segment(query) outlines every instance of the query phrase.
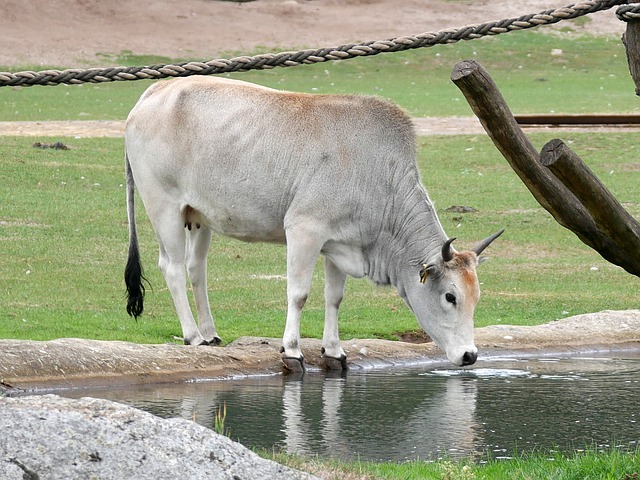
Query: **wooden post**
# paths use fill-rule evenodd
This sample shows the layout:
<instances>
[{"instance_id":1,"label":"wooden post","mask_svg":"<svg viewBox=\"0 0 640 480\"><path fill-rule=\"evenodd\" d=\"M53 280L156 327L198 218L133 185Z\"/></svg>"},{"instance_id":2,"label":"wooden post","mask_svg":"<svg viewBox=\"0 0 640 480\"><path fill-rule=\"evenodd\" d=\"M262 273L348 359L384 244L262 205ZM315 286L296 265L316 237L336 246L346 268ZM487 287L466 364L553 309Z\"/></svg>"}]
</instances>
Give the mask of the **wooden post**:
<instances>
[{"instance_id":1,"label":"wooden post","mask_svg":"<svg viewBox=\"0 0 640 480\"><path fill-rule=\"evenodd\" d=\"M619 204L575 154L568 149L562 148L556 141L548 143L543 151L544 161L521 130L498 89L486 70L478 63L472 60L457 63L450 77L462 92L495 145L540 204L563 226L575 233L581 241L596 250L607 260L640 277L640 226ZM595 197L590 196L591 190L600 186ZM581 180L588 182L581 186Z\"/></svg>"},{"instance_id":2,"label":"wooden post","mask_svg":"<svg viewBox=\"0 0 640 480\"><path fill-rule=\"evenodd\" d=\"M634 246L640 253L640 225L624 208L576 153L571 150L564 142L558 139L554 139L547 143L541 150L541 163L550 169L557 178L573 193L589 212L600 228L605 230L608 235L616 239L635 238Z\"/></svg>"},{"instance_id":3,"label":"wooden post","mask_svg":"<svg viewBox=\"0 0 640 480\"><path fill-rule=\"evenodd\" d=\"M581 224L581 230L595 229L595 223L573 194L545 168L540 164L538 152L520 128L494 82L486 70L474 60L467 60L457 64L452 73L451 79L462 92L495 145L536 199L559 223L567 228L576 223Z\"/></svg>"},{"instance_id":4,"label":"wooden post","mask_svg":"<svg viewBox=\"0 0 640 480\"><path fill-rule=\"evenodd\" d=\"M640 19L625 19L627 24L625 33L623 34L622 39L626 49L628 64L631 76L635 84L636 90L635 88L636 95L640 96Z\"/></svg>"},{"instance_id":5,"label":"wooden post","mask_svg":"<svg viewBox=\"0 0 640 480\"><path fill-rule=\"evenodd\" d=\"M595 221L600 232L610 238L616 245L616 250L604 257L621 266L631 273L640 271L640 224L624 208L575 152L559 139L554 139L546 144L541 151L541 163L550 169L553 173L578 199L587 210Z\"/></svg>"}]
</instances>

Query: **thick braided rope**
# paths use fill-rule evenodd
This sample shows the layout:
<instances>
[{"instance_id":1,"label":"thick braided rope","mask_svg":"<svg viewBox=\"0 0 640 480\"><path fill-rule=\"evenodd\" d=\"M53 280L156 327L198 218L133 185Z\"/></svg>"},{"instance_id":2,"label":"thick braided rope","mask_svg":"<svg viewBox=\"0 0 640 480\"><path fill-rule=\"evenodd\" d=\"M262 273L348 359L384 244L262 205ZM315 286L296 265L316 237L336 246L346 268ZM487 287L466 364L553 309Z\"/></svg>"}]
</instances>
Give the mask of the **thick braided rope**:
<instances>
[{"instance_id":1,"label":"thick braided rope","mask_svg":"<svg viewBox=\"0 0 640 480\"><path fill-rule=\"evenodd\" d=\"M640 20L640 3L636 3L634 4L624 5L619 7L616 12L617 17L622 21L635 21Z\"/></svg>"},{"instance_id":2,"label":"thick braided rope","mask_svg":"<svg viewBox=\"0 0 640 480\"><path fill-rule=\"evenodd\" d=\"M540 26L578 17L611 8L616 5L627 4L627 0L591 0L564 7L504 20L420 34L413 36L405 36L387 40L371 41L358 44L349 44L336 47L292 52L269 53L252 56L245 56L228 59L216 59L209 61L139 67L124 67L54 70L47 70L38 72L28 71L13 73L0 71L0 86L24 86L93 83L189 76L194 75L206 75L317 63L329 60L340 60L427 47L439 44L446 44Z\"/></svg>"}]
</instances>

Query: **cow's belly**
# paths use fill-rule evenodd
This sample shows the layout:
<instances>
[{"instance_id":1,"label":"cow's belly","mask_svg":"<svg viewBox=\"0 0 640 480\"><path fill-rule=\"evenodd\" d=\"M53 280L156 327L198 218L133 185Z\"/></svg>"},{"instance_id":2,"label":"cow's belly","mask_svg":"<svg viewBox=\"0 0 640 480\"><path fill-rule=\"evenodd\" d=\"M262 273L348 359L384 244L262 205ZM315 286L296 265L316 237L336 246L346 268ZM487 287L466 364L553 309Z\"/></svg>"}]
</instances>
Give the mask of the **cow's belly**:
<instances>
[{"instance_id":1,"label":"cow's belly","mask_svg":"<svg viewBox=\"0 0 640 480\"><path fill-rule=\"evenodd\" d=\"M201 206L194 202L194 205L188 204L185 208L185 223L193 225L203 224L210 228L217 234L249 242L285 243L285 233L281 216L270 213L264 208L249 207L245 205L233 204L226 205L218 203Z\"/></svg>"}]
</instances>

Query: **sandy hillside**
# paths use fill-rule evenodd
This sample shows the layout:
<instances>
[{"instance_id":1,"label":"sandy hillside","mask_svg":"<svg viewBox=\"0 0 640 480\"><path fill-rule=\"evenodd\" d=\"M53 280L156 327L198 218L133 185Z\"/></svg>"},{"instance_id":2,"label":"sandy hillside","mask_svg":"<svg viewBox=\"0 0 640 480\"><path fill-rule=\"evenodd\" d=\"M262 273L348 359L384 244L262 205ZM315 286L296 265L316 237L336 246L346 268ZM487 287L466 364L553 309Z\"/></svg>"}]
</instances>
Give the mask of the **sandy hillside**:
<instances>
[{"instance_id":1,"label":"sandy hillside","mask_svg":"<svg viewBox=\"0 0 640 480\"><path fill-rule=\"evenodd\" d=\"M4 0L0 17L0 36L3 47L0 51L0 66L46 65L65 66L111 65L112 61L104 55L128 51L192 60L206 60L227 56L232 52L242 54L302 47L327 47L347 43L383 39L520 16L565 6L571 3L564 0L455 0L259 0L251 2L237 2L206 0L154 0L144 1L118 0ZM570 26L578 31L620 36L626 26L615 17L615 8L589 16L590 22L561 22L562 27Z\"/></svg>"}]
</instances>

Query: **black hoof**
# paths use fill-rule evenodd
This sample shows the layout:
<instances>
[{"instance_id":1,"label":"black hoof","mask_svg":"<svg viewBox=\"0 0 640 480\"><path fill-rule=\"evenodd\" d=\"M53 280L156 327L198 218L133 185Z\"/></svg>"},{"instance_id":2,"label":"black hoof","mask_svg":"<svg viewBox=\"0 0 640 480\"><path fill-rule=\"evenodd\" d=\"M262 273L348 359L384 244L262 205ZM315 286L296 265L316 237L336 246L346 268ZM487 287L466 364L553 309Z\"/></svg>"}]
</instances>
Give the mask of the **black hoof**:
<instances>
[{"instance_id":1,"label":"black hoof","mask_svg":"<svg viewBox=\"0 0 640 480\"><path fill-rule=\"evenodd\" d=\"M304 360L302 357L298 358L294 357L282 357L282 360L285 371L285 373L301 373L305 372Z\"/></svg>"},{"instance_id":2,"label":"black hoof","mask_svg":"<svg viewBox=\"0 0 640 480\"><path fill-rule=\"evenodd\" d=\"M185 345L198 346L208 346L212 344L209 341L203 340L201 342L197 343L192 343L185 339L184 342Z\"/></svg>"},{"instance_id":3,"label":"black hoof","mask_svg":"<svg viewBox=\"0 0 640 480\"><path fill-rule=\"evenodd\" d=\"M222 340L220 337L216 336L211 340L207 342L207 345L214 346L219 346L222 344Z\"/></svg>"},{"instance_id":4,"label":"black hoof","mask_svg":"<svg viewBox=\"0 0 640 480\"><path fill-rule=\"evenodd\" d=\"M347 359L346 355L343 355L339 358L323 355L323 363L324 367L328 370L347 370L348 368Z\"/></svg>"}]
</instances>

